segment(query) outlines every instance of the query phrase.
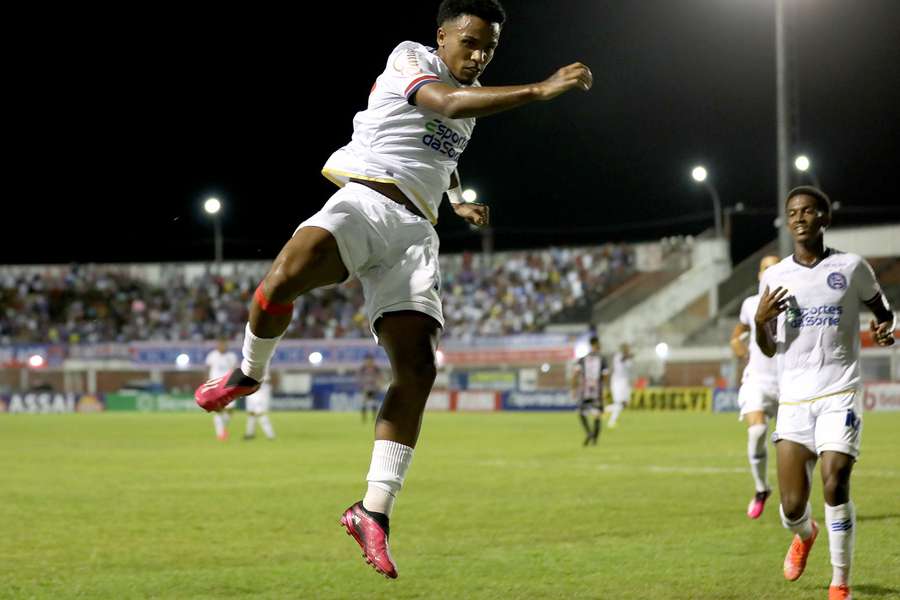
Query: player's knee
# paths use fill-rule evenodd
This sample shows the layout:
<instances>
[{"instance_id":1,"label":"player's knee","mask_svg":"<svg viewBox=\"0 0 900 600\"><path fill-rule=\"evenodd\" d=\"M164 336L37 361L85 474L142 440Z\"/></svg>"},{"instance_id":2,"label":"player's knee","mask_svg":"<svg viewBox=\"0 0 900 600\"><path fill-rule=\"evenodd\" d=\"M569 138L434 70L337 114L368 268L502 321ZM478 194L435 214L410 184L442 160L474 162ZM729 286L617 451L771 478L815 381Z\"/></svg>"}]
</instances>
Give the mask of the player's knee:
<instances>
[{"instance_id":1,"label":"player's knee","mask_svg":"<svg viewBox=\"0 0 900 600\"><path fill-rule=\"evenodd\" d=\"M849 483L849 479L845 479L840 473L834 473L823 476L823 495L827 504L834 506L846 503L849 499L850 488Z\"/></svg>"},{"instance_id":2,"label":"player's knee","mask_svg":"<svg viewBox=\"0 0 900 600\"><path fill-rule=\"evenodd\" d=\"M425 353L425 354L400 366L397 370L397 381L402 384L414 386L425 390L429 392L436 378L437 371L433 354Z\"/></svg>"},{"instance_id":3,"label":"player's knee","mask_svg":"<svg viewBox=\"0 0 900 600\"><path fill-rule=\"evenodd\" d=\"M781 504L783 512L786 518L792 521L798 520L805 514L807 501L801 494L786 493L782 492L781 497Z\"/></svg>"}]
</instances>

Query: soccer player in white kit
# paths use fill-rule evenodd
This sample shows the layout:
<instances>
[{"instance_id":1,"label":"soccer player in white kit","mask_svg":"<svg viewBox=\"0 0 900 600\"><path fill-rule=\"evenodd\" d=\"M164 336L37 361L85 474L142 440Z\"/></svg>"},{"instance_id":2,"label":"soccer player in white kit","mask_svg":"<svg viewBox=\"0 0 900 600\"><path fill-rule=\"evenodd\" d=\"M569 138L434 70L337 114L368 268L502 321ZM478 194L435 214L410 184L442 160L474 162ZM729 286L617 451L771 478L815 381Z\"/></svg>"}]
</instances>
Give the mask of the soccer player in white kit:
<instances>
[{"instance_id":1,"label":"soccer player in white kit","mask_svg":"<svg viewBox=\"0 0 900 600\"><path fill-rule=\"evenodd\" d=\"M621 343L619 351L614 354L612 362L612 370L610 378L610 383L612 402L611 413L608 425L611 429L616 427L619 416L630 399L631 391L633 356L627 343Z\"/></svg>"},{"instance_id":2,"label":"soccer player in white kit","mask_svg":"<svg viewBox=\"0 0 900 600\"><path fill-rule=\"evenodd\" d=\"M215 349L208 353L204 362L209 368L209 379L216 379L230 374L238 365L238 358L236 354L227 350L227 340L219 340ZM228 428L234 404L233 400L225 406L214 413L213 417L216 436L220 441L228 440Z\"/></svg>"},{"instance_id":3,"label":"soccer player in white kit","mask_svg":"<svg viewBox=\"0 0 900 600\"><path fill-rule=\"evenodd\" d=\"M749 354L749 360L744 369L738 399L740 410L739 418L747 421L748 437L747 448L749 464L755 487L755 493L747 508L747 516L752 519L757 519L762 515L765 504L771 493L767 478L767 444L768 420L776 416L778 405L777 365L775 359L765 356L755 342L755 318L760 296L756 294L745 299L741 305L739 321L733 332L730 344L735 355L742 360ZM763 271L779 262L779 256L764 256L760 261L758 279L762 279Z\"/></svg>"},{"instance_id":4,"label":"soccer player in white kit","mask_svg":"<svg viewBox=\"0 0 900 600\"><path fill-rule=\"evenodd\" d=\"M756 316L756 341L765 355L777 357L779 381L779 405L775 435L782 521L795 535L784 562L784 575L790 582L800 577L819 530L808 503L812 472L818 456L820 461L833 576L829 590L829 600L845 600L851 596L849 579L856 523L855 510L850 497L850 473L859 454L862 428L862 394L859 359L859 313L864 304L875 314L869 325L876 343L885 347L894 343L894 317L868 263L859 256L825 247L823 233L832 221L829 197L815 187L803 186L789 192L786 203L787 225L794 240L794 253L764 272L760 285L761 296Z\"/></svg>"},{"instance_id":5,"label":"soccer player in white kit","mask_svg":"<svg viewBox=\"0 0 900 600\"><path fill-rule=\"evenodd\" d=\"M247 418L244 437L245 440L250 440L255 438L256 425L258 422L268 440L275 440L275 432L268 415L270 408L272 392L271 377L267 372L262 381L259 389L245 398L246 406Z\"/></svg>"},{"instance_id":6,"label":"soccer player in white kit","mask_svg":"<svg viewBox=\"0 0 900 600\"><path fill-rule=\"evenodd\" d=\"M341 187L317 214L301 224L282 250L254 295L245 335L242 365L228 376L203 385L194 393L200 407L214 411L235 397L255 392L271 356L292 317L294 300L303 293L356 276L362 282L368 319L377 341L387 350L393 377L375 424L375 440L365 497L345 511L340 522L363 549L367 562L388 578L398 575L388 547L389 517L413 456L427 399L436 375L435 354L442 325L437 235L433 226L445 191L456 214L475 226L488 225L488 207L461 201L457 163L470 141L476 118L551 99L571 90L590 90L593 74L581 63L570 64L539 83L498 87L481 87L478 78L494 56L505 14L498 0L446 0L439 6L436 50L414 42L402 42L390 54L369 95L367 108L355 116L352 140L327 160L322 173Z\"/></svg>"}]
</instances>

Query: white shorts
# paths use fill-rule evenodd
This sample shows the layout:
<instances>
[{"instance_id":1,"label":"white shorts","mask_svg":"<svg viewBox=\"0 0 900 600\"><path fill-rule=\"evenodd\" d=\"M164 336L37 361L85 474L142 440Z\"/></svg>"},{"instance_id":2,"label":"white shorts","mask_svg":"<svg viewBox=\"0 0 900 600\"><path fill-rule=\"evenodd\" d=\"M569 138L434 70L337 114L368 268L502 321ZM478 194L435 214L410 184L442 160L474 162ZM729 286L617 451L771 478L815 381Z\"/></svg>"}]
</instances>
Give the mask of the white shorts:
<instances>
[{"instance_id":1,"label":"white shorts","mask_svg":"<svg viewBox=\"0 0 900 600\"><path fill-rule=\"evenodd\" d=\"M263 384L258 391L246 397L245 404L246 412L258 414L269 412L271 397L271 384Z\"/></svg>"},{"instance_id":2,"label":"white shorts","mask_svg":"<svg viewBox=\"0 0 900 600\"><path fill-rule=\"evenodd\" d=\"M367 316L376 340L375 323L384 313L407 310L422 312L432 317L443 327L444 322L440 297L440 271L438 261L439 239L430 222L414 214L403 206L365 186L351 182L336 192L320 211L302 223L297 229L313 226L322 228L330 232L336 240L342 260L350 275L357 276L362 283Z\"/></svg>"},{"instance_id":3,"label":"white shorts","mask_svg":"<svg viewBox=\"0 0 900 600\"><path fill-rule=\"evenodd\" d=\"M817 454L827 451L835 451L850 455L855 458L859 456L862 428L862 389L852 389L809 401L799 402L783 402L779 405L776 430L773 436L773 441L786 440L804 445L811 451Z\"/></svg>"},{"instance_id":4,"label":"white shorts","mask_svg":"<svg viewBox=\"0 0 900 600\"><path fill-rule=\"evenodd\" d=\"M619 380L613 379L611 382L611 394L613 402L617 404L626 404L630 400L631 392L631 386L627 380Z\"/></svg>"},{"instance_id":5,"label":"white shorts","mask_svg":"<svg viewBox=\"0 0 900 600\"><path fill-rule=\"evenodd\" d=\"M740 409L739 420L743 419L746 414L754 412L763 412L767 417L771 418L775 417L778 411L778 398L776 390L765 388L752 379L748 379L740 386L738 397L738 402Z\"/></svg>"}]
</instances>

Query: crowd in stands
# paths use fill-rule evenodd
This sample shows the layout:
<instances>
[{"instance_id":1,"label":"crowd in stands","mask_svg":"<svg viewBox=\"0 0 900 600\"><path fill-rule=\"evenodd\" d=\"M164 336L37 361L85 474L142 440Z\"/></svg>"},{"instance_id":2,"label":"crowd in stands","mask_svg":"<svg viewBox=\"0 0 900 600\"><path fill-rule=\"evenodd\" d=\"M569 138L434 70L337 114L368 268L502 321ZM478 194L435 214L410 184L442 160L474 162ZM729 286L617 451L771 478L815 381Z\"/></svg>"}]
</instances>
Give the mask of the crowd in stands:
<instances>
[{"instance_id":1,"label":"crowd in stands","mask_svg":"<svg viewBox=\"0 0 900 600\"><path fill-rule=\"evenodd\" d=\"M191 274L175 265L167 265L163 284L151 282L123 265L73 265L62 267L0 270L0 343L93 343L142 341L207 340L221 337L241 339L252 293L265 273L265 267L260 263L231 269L228 276L218 275L211 269ZM496 253L488 257L478 254L449 255L441 258L443 299L446 323L444 335L460 338L539 331L567 308L590 303L609 286L634 270L634 255L628 245L609 244L597 247ZM364 337L370 335L360 283L353 279L346 284L317 290L296 300L294 318L285 337L292 338Z\"/></svg>"}]
</instances>

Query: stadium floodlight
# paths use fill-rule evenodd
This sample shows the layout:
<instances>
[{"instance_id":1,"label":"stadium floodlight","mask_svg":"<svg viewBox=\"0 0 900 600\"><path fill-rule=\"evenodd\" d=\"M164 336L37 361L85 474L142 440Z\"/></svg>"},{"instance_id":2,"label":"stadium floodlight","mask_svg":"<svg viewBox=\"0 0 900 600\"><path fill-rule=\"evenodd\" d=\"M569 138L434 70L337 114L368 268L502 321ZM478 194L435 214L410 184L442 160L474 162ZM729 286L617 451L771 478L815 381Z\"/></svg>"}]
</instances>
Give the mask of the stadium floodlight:
<instances>
[{"instance_id":1,"label":"stadium floodlight","mask_svg":"<svg viewBox=\"0 0 900 600\"><path fill-rule=\"evenodd\" d=\"M204 209L208 214L213 215L217 214L220 210L222 206L220 201L214 197L209 197L204 203Z\"/></svg>"},{"instance_id":2,"label":"stadium floodlight","mask_svg":"<svg viewBox=\"0 0 900 600\"><path fill-rule=\"evenodd\" d=\"M180 353L176 358L175 362L177 367L183 369L190 365L190 358L188 354L184 353Z\"/></svg>"},{"instance_id":3,"label":"stadium floodlight","mask_svg":"<svg viewBox=\"0 0 900 600\"><path fill-rule=\"evenodd\" d=\"M475 202L477 198L477 194L475 190L471 189L465 189L462 194L463 200L466 202Z\"/></svg>"},{"instance_id":4,"label":"stadium floodlight","mask_svg":"<svg viewBox=\"0 0 900 600\"><path fill-rule=\"evenodd\" d=\"M691 172L691 177L697 182L703 184L707 189L713 202L715 235L717 239L723 238L722 214L721 201L717 189L708 178L708 171L704 166L698 165L693 168Z\"/></svg>"},{"instance_id":5,"label":"stadium floodlight","mask_svg":"<svg viewBox=\"0 0 900 600\"><path fill-rule=\"evenodd\" d=\"M212 218L214 226L214 246L216 267L220 270L223 257L223 240L221 228L221 222L219 214L222 208L222 203L218 198L210 197L205 200L203 205L204 211Z\"/></svg>"},{"instance_id":6,"label":"stadium floodlight","mask_svg":"<svg viewBox=\"0 0 900 600\"><path fill-rule=\"evenodd\" d=\"M665 360L668 356L669 352L669 348L668 344L664 342L661 342L656 345L655 350L656 354L660 360Z\"/></svg>"},{"instance_id":7,"label":"stadium floodlight","mask_svg":"<svg viewBox=\"0 0 900 600\"><path fill-rule=\"evenodd\" d=\"M540 369L542 373L547 373L549 372L551 368L550 364L546 363L543 363Z\"/></svg>"},{"instance_id":8,"label":"stadium floodlight","mask_svg":"<svg viewBox=\"0 0 900 600\"><path fill-rule=\"evenodd\" d=\"M795 158L794 165L797 170L803 172L807 172L810 168L811 164L809 158L805 155L800 155Z\"/></svg>"},{"instance_id":9,"label":"stadium floodlight","mask_svg":"<svg viewBox=\"0 0 900 600\"><path fill-rule=\"evenodd\" d=\"M32 368L40 368L45 365L45 361L44 357L38 354L33 354L35 355L30 356L28 360L28 365Z\"/></svg>"},{"instance_id":10,"label":"stadium floodlight","mask_svg":"<svg viewBox=\"0 0 900 600\"><path fill-rule=\"evenodd\" d=\"M701 166L695 166L691 172L691 175L694 180L701 183L707 180L708 173L705 167Z\"/></svg>"},{"instance_id":11,"label":"stadium floodlight","mask_svg":"<svg viewBox=\"0 0 900 600\"><path fill-rule=\"evenodd\" d=\"M309 362L314 365L318 365L323 361L323 356L320 352L317 351L310 353L308 358Z\"/></svg>"}]
</instances>

